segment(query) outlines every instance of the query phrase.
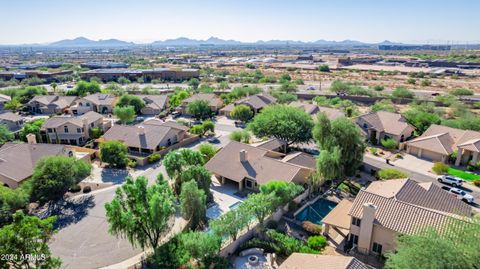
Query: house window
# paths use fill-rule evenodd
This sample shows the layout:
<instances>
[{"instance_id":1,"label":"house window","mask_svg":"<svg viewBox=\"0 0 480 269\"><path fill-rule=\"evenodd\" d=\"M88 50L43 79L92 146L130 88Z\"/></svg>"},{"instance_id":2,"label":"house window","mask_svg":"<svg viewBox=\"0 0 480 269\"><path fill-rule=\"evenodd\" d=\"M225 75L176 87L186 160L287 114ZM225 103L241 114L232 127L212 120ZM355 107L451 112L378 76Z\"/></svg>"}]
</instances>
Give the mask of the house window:
<instances>
[{"instance_id":1,"label":"house window","mask_svg":"<svg viewBox=\"0 0 480 269\"><path fill-rule=\"evenodd\" d=\"M378 254L382 254L382 245L374 242L373 245L372 250L373 252Z\"/></svg>"},{"instance_id":2,"label":"house window","mask_svg":"<svg viewBox=\"0 0 480 269\"><path fill-rule=\"evenodd\" d=\"M86 106L89 107L90 107L90 103L86 103Z\"/></svg>"},{"instance_id":3,"label":"house window","mask_svg":"<svg viewBox=\"0 0 480 269\"><path fill-rule=\"evenodd\" d=\"M89 125L92 127L94 127L94 123L93 122Z\"/></svg>"},{"instance_id":4,"label":"house window","mask_svg":"<svg viewBox=\"0 0 480 269\"><path fill-rule=\"evenodd\" d=\"M81 133L81 128L77 128L77 133Z\"/></svg>"},{"instance_id":5,"label":"house window","mask_svg":"<svg viewBox=\"0 0 480 269\"><path fill-rule=\"evenodd\" d=\"M365 122L363 125L363 129L364 127L365 129L369 127L368 126Z\"/></svg>"},{"instance_id":6,"label":"house window","mask_svg":"<svg viewBox=\"0 0 480 269\"><path fill-rule=\"evenodd\" d=\"M350 234L350 242L356 245L358 245L358 236L353 234Z\"/></svg>"},{"instance_id":7,"label":"house window","mask_svg":"<svg viewBox=\"0 0 480 269\"><path fill-rule=\"evenodd\" d=\"M53 132L52 128L47 128L47 132L49 133L53 133Z\"/></svg>"},{"instance_id":8,"label":"house window","mask_svg":"<svg viewBox=\"0 0 480 269\"><path fill-rule=\"evenodd\" d=\"M352 218L352 225L359 226L360 226L361 222L361 220L357 218L353 217Z\"/></svg>"},{"instance_id":9,"label":"house window","mask_svg":"<svg viewBox=\"0 0 480 269\"><path fill-rule=\"evenodd\" d=\"M251 189L252 187L252 182L250 180L246 180L246 187Z\"/></svg>"},{"instance_id":10,"label":"house window","mask_svg":"<svg viewBox=\"0 0 480 269\"><path fill-rule=\"evenodd\" d=\"M68 130L68 126L64 126L64 132L66 133L70 132Z\"/></svg>"}]
</instances>

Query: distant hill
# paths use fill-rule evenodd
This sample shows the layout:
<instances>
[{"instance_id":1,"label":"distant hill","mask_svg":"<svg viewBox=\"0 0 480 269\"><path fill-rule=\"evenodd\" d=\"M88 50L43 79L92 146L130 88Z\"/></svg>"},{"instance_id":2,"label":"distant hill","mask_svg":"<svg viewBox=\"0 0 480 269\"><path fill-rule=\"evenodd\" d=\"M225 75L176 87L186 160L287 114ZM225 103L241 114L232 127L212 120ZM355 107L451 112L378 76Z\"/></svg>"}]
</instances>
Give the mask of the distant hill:
<instances>
[{"instance_id":1,"label":"distant hill","mask_svg":"<svg viewBox=\"0 0 480 269\"><path fill-rule=\"evenodd\" d=\"M116 39L111 39L94 41L84 37L77 37L79 38L61 40L56 42L50 43L49 46L62 47L118 47L129 46L136 45L133 43L124 41Z\"/></svg>"},{"instance_id":2,"label":"distant hill","mask_svg":"<svg viewBox=\"0 0 480 269\"><path fill-rule=\"evenodd\" d=\"M232 40L225 40L218 38L214 37L210 37L210 38L206 40L202 40L190 39L185 37L182 37L174 39L169 39L162 41L156 41L151 44L151 45L156 46L198 46L203 44L216 45L241 45L242 43L243 42Z\"/></svg>"}]
</instances>

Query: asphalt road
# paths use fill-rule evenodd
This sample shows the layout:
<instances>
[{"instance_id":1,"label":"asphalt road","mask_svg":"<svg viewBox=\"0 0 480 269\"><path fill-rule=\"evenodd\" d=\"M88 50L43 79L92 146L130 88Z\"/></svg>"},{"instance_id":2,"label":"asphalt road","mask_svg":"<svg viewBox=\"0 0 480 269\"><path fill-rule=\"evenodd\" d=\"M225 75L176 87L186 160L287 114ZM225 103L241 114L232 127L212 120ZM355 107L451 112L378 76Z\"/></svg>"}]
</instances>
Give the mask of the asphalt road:
<instances>
[{"instance_id":1,"label":"asphalt road","mask_svg":"<svg viewBox=\"0 0 480 269\"><path fill-rule=\"evenodd\" d=\"M402 171L408 174L411 179L420 182L432 182L436 185L441 187L449 186L438 182L435 177L413 171L387 164L386 163L369 157L370 156L364 155L364 163L366 166L370 166L374 167L378 169L385 168L394 168ZM468 184L465 184L465 187L458 187L461 189L470 194L474 197L475 203L471 205L476 208L480 208L479 201L480 203L480 193L479 189L473 186L469 186Z\"/></svg>"}]
</instances>

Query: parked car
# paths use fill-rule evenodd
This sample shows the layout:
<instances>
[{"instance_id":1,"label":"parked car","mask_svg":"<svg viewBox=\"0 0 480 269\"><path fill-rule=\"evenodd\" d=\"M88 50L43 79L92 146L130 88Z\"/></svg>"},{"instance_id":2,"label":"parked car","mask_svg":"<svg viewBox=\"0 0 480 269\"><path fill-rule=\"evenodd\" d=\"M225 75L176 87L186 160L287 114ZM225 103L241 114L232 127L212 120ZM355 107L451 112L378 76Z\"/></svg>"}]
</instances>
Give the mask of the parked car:
<instances>
[{"instance_id":1,"label":"parked car","mask_svg":"<svg viewBox=\"0 0 480 269\"><path fill-rule=\"evenodd\" d=\"M215 144L219 144L220 142L220 141L217 137L213 136L215 137L208 138L207 141L208 143Z\"/></svg>"},{"instance_id":2,"label":"parked car","mask_svg":"<svg viewBox=\"0 0 480 269\"><path fill-rule=\"evenodd\" d=\"M235 121L235 123L234 121L235 127L240 128L245 128L246 126L247 125L243 122L239 121Z\"/></svg>"},{"instance_id":3,"label":"parked car","mask_svg":"<svg viewBox=\"0 0 480 269\"><path fill-rule=\"evenodd\" d=\"M473 203L474 201L474 200L473 196L460 189L456 188L451 188L448 192L456 196L457 199L460 199L468 203Z\"/></svg>"},{"instance_id":4,"label":"parked car","mask_svg":"<svg viewBox=\"0 0 480 269\"><path fill-rule=\"evenodd\" d=\"M441 183L447 184L451 185L455 187L460 186L462 186L463 182L464 181L456 177L448 175L443 175L438 177L437 176L437 181Z\"/></svg>"},{"instance_id":5,"label":"parked car","mask_svg":"<svg viewBox=\"0 0 480 269\"><path fill-rule=\"evenodd\" d=\"M173 119L178 118L181 114L179 112L175 111L171 113Z\"/></svg>"},{"instance_id":6,"label":"parked car","mask_svg":"<svg viewBox=\"0 0 480 269\"><path fill-rule=\"evenodd\" d=\"M308 91L312 91L316 90L316 88L312 86L311 86L307 88Z\"/></svg>"}]
</instances>

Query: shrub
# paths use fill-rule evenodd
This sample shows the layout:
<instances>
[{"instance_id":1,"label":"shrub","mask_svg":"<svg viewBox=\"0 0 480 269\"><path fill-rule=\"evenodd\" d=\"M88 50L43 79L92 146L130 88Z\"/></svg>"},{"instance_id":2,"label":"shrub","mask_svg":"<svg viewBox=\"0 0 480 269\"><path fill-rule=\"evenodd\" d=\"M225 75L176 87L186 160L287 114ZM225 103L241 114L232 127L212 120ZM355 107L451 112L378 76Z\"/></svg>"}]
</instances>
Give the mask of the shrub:
<instances>
[{"instance_id":1,"label":"shrub","mask_svg":"<svg viewBox=\"0 0 480 269\"><path fill-rule=\"evenodd\" d=\"M85 186L83 189L83 193L87 193L91 192L91 187L89 186Z\"/></svg>"},{"instance_id":2,"label":"shrub","mask_svg":"<svg viewBox=\"0 0 480 269\"><path fill-rule=\"evenodd\" d=\"M135 160L131 159L128 161L128 165L127 163L128 167L129 167L133 168L137 166L137 161Z\"/></svg>"},{"instance_id":3,"label":"shrub","mask_svg":"<svg viewBox=\"0 0 480 269\"><path fill-rule=\"evenodd\" d=\"M416 84L416 80L413 78L408 78L407 81L408 84Z\"/></svg>"},{"instance_id":4,"label":"shrub","mask_svg":"<svg viewBox=\"0 0 480 269\"><path fill-rule=\"evenodd\" d=\"M318 67L318 68L320 72L330 72L329 66L325 64L323 64Z\"/></svg>"},{"instance_id":5,"label":"shrub","mask_svg":"<svg viewBox=\"0 0 480 269\"><path fill-rule=\"evenodd\" d=\"M381 142L382 146L388 149L395 149L397 146L397 142L394 140L390 138L386 139L382 139Z\"/></svg>"},{"instance_id":6,"label":"shrub","mask_svg":"<svg viewBox=\"0 0 480 269\"><path fill-rule=\"evenodd\" d=\"M407 177L409 176L407 174L399 170L391 168L385 168L387 169L382 169L378 171L378 177L383 180L408 178Z\"/></svg>"},{"instance_id":7,"label":"shrub","mask_svg":"<svg viewBox=\"0 0 480 269\"><path fill-rule=\"evenodd\" d=\"M372 88L376 91L383 91L384 90L384 86L378 85L377 85Z\"/></svg>"},{"instance_id":8,"label":"shrub","mask_svg":"<svg viewBox=\"0 0 480 269\"><path fill-rule=\"evenodd\" d=\"M244 143L249 143L250 139L250 133L246 130L237 130L233 132L232 132L229 137L231 140Z\"/></svg>"},{"instance_id":9,"label":"shrub","mask_svg":"<svg viewBox=\"0 0 480 269\"><path fill-rule=\"evenodd\" d=\"M475 93L472 90L464 88L456 88L458 89L454 89L450 91L450 94L457 96L463 96L472 95Z\"/></svg>"},{"instance_id":10,"label":"shrub","mask_svg":"<svg viewBox=\"0 0 480 269\"><path fill-rule=\"evenodd\" d=\"M480 187L480 180L474 180L472 181L475 186Z\"/></svg>"},{"instance_id":11,"label":"shrub","mask_svg":"<svg viewBox=\"0 0 480 269\"><path fill-rule=\"evenodd\" d=\"M441 162L435 162L432 168L432 171L437 174L446 174L448 172L449 166Z\"/></svg>"},{"instance_id":12,"label":"shrub","mask_svg":"<svg viewBox=\"0 0 480 269\"><path fill-rule=\"evenodd\" d=\"M431 81L427 79L425 79L421 81L421 86L427 87L425 86L431 86Z\"/></svg>"},{"instance_id":13,"label":"shrub","mask_svg":"<svg viewBox=\"0 0 480 269\"><path fill-rule=\"evenodd\" d=\"M75 193L80 191L81 190L81 186L77 184L73 185L69 190L70 192Z\"/></svg>"},{"instance_id":14,"label":"shrub","mask_svg":"<svg viewBox=\"0 0 480 269\"><path fill-rule=\"evenodd\" d=\"M312 236L308 238L307 244L309 248L317 250L322 250L327 244L327 239L323 236L320 235L316 236Z\"/></svg>"},{"instance_id":15,"label":"shrub","mask_svg":"<svg viewBox=\"0 0 480 269\"><path fill-rule=\"evenodd\" d=\"M308 232L312 234L321 235L322 231L322 226L311 222L309 221L303 221L302 224L302 228L306 230Z\"/></svg>"},{"instance_id":16,"label":"shrub","mask_svg":"<svg viewBox=\"0 0 480 269\"><path fill-rule=\"evenodd\" d=\"M377 154L378 156L378 149L376 148L369 148L370 153L376 156Z\"/></svg>"},{"instance_id":17,"label":"shrub","mask_svg":"<svg viewBox=\"0 0 480 269\"><path fill-rule=\"evenodd\" d=\"M149 156L148 157L148 161L149 163L153 163L157 161L161 158L161 155L158 153L154 153Z\"/></svg>"},{"instance_id":18,"label":"shrub","mask_svg":"<svg viewBox=\"0 0 480 269\"><path fill-rule=\"evenodd\" d=\"M414 93L407 89L408 88L402 87L398 87L392 92L392 96L396 98L408 98L413 99L414 97Z\"/></svg>"}]
</instances>

